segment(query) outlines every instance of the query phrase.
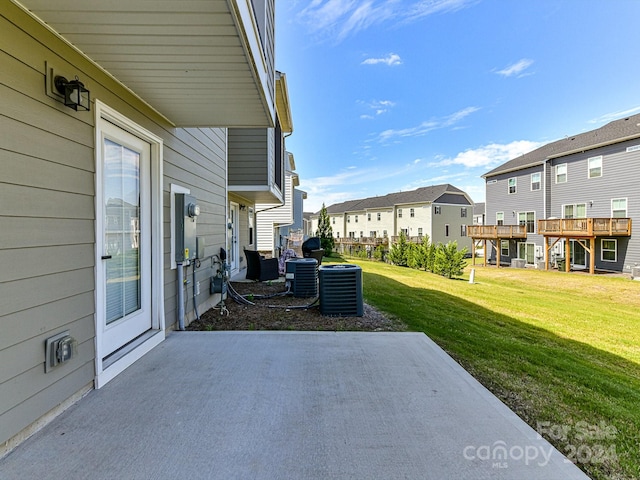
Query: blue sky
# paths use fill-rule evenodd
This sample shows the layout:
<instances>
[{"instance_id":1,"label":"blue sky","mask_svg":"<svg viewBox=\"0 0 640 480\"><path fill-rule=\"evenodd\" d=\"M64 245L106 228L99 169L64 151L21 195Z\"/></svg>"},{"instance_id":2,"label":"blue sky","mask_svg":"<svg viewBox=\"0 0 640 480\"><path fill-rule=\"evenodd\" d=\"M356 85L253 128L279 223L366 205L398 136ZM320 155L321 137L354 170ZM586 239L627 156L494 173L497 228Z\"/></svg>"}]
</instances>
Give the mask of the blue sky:
<instances>
[{"instance_id":1,"label":"blue sky","mask_svg":"<svg viewBox=\"0 0 640 480\"><path fill-rule=\"evenodd\" d=\"M475 202L484 202L484 185L481 175L499 164L558 138L597 128L606 122L640 112L640 0L277 0L276 10L276 68L286 74L294 128L285 145L294 155L302 189L308 193L304 211L318 211L322 205L413 189L448 182L468 192Z\"/></svg>"}]
</instances>

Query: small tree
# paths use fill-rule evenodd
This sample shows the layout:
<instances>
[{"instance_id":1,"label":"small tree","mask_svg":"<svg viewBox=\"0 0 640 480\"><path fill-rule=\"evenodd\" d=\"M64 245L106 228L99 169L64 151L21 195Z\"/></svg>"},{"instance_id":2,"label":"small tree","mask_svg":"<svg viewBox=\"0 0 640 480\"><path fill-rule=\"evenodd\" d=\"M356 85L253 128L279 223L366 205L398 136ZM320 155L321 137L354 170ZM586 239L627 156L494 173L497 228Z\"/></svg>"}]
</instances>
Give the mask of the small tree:
<instances>
[{"instance_id":1,"label":"small tree","mask_svg":"<svg viewBox=\"0 0 640 480\"><path fill-rule=\"evenodd\" d=\"M435 252L435 258L434 273L444 276L450 279L453 277L462 275L466 263L464 257L467 251L466 247L459 251L457 247L457 242L450 242L445 245L441 244L438 245Z\"/></svg>"},{"instance_id":2,"label":"small tree","mask_svg":"<svg viewBox=\"0 0 640 480\"><path fill-rule=\"evenodd\" d=\"M316 236L320 238L320 242L321 246L324 250L324 255L328 257L331 255L335 245L335 242L333 236L332 228L330 224L330 219L328 214L324 202L319 215L318 229L316 232Z\"/></svg>"},{"instance_id":3,"label":"small tree","mask_svg":"<svg viewBox=\"0 0 640 480\"><path fill-rule=\"evenodd\" d=\"M388 258L391 263L400 266L407 266L408 256L408 252L409 248L406 237L404 231L401 231L400 236L398 242L393 244L389 253Z\"/></svg>"}]
</instances>

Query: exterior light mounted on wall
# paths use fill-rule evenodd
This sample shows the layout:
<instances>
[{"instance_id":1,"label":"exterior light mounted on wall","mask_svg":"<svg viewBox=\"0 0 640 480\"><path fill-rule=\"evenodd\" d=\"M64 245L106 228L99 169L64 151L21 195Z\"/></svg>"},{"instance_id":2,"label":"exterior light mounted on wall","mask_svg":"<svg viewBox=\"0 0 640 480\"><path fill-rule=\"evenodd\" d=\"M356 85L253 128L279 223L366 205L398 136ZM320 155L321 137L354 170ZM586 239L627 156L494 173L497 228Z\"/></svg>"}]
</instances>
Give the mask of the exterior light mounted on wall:
<instances>
[{"instance_id":1,"label":"exterior light mounted on wall","mask_svg":"<svg viewBox=\"0 0 640 480\"><path fill-rule=\"evenodd\" d=\"M54 84L57 91L64 96L64 104L69 107L77 111L90 111L90 93L88 89L86 89L83 83L79 81L77 75L74 80L68 81L64 76L56 76L54 79Z\"/></svg>"}]
</instances>

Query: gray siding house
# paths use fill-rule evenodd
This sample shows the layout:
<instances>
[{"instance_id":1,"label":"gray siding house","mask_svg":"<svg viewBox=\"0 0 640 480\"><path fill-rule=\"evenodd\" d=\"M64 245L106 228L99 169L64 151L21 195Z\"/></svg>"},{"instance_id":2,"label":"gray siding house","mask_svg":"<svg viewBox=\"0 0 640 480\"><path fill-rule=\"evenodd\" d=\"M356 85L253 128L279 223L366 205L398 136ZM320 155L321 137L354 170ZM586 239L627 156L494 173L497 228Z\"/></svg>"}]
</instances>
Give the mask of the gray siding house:
<instances>
[{"instance_id":1,"label":"gray siding house","mask_svg":"<svg viewBox=\"0 0 640 480\"><path fill-rule=\"evenodd\" d=\"M220 268L218 252L228 246L226 233L228 214L227 186L229 139L227 127L275 129L274 0L253 1L217 0L190 3L190 13L184 13L182 2L106 2L99 0L52 2L45 0L2 1L0 8L0 247L0 457L93 388L100 388L164 339L169 332L194 318L194 303L203 311L220 300L220 294L209 294L209 277ZM175 262L194 251L177 243L175 223L188 215L204 250L194 285L180 282L180 273L192 275L196 261L181 269ZM177 216L176 203L182 193L191 195L200 209L190 207ZM61 338L67 343L59 345L52 340Z\"/></svg>"},{"instance_id":2,"label":"gray siding house","mask_svg":"<svg viewBox=\"0 0 640 480\"><path fill-rule=\"evenodd\" d=\"M530 264L542 261L569 258L565 268L629 272L640 263L640 236L632 234L632 223L640 221L640 193L635 176L640 164L640 114L611 122L597 129L550 143L500 166L485 174L486 188L486 218L487 228L474 230L475 238L490 237L493 242L491 257L506 259L519 258ZM516 224L522 230L511 235L503 228L503 235L491 235L488 230Z\"/></svg>"}]
</instances>

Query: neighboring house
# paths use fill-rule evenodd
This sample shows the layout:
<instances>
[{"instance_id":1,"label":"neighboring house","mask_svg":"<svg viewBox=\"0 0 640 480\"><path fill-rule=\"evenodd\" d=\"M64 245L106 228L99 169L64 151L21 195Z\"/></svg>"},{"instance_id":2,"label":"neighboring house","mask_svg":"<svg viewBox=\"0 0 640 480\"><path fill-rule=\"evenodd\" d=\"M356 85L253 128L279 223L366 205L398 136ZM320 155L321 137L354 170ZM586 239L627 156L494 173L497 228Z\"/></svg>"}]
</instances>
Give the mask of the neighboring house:
<instances>
[{"instance_id":1,"label":"neighboring house","mask_svg":"<svg viewBox=\"0 0 640 480\"><path fill-rule=\"evenodd\" d=\"M313 228L313 223L312 218L314 214L313 212L303 212L303 233L305 239L311 237L315 236L316 232ZM306 199L306 193L304 198Z\"/></svg>"},{"instance_id":2,"label":"neighboring house","mask_svg":"<svg viewBox=\"0 0 640 480\"><path fill-rule=\"evenodd\" d=\"M37 0L5 1L0 5L0 165L0 325L0 457L90 390L102 386L158 344L181 323L181 309L187 322L194 317L194 302L202 312L221 299L209 293L209 278L221 268L216 256L227 244L227 188L228 128L275 128L274 0L190 2L189 13L185 13L183 2L113 1L92 0L56 2ZM180 252L176 251L175 210L176 193L190 193L199 207L195 228L191 216L187 221L205 249L195 282L182 282L180 272L190 279L197 261L179 270L176 265ZM55 352L46 355L46 341L65 333L71 337L72 357L57 365ZM77 77L88 93L71 82ZM64 103L65 85L69 90L68 107ZM149 397L149 409L153 410L154 398Z\"/></svg>"},{"instance_id":3,"label":"neighboring house","mask_svg":"<svg viewBox=\"0 0 640 480\"><path fill-rule=\"evenodd\" d=\"M229 169L228 173L229 195L229 215L227 232L230 246L229 256L232 276L247 268L243 250L266 250L259 244L264 241L264 232L270 230L273 238L273 226L267 226L260 218L260 211L267 209L277 209L282 206L291 209L292 198L291 196L292 182L297 182L297 174L286 173L294 157L285 150L285 138L293 132L293 127L285 73L275 71L276 128L229 128ZM266 248L270 253L274 248Z\"/></svg>"},{"instance_id":4,"label":"neighboring house","mask_svg":"<svg viewBox=\"0 0 640 480\"><path fill-rule=\"evenodd\" d=\"M549 260L569 258L565 268L628 272L640 263L640 235L632 236L632 221L640 222L640 191L635 173L640 161L640 114L611 122L597 129L550 143L504 164L483 175L486 181L486 227L472 231L474 238L485 238L493 242L490 258L508 261L516 257L529 264L537 263L541 267L545 257Z\"/></svg>"},{"instance_id":5,"label":"neighboring house","mask_svg":"<svg viewBox=\"0 0 640 480\"><path fill-rule=\"evenodd\" d=\"M485 202L480 203L475 203L473 207L473 225L485 225Z\"/></svg>"},{"instance_id":6,"label":"neighboring house","mask_svg":"<svg viewBox=\"0 0 640 480\"><path fill-rule=\"evenodd\" d=\"M295 187L299 185L299 178L297 173L295 173L295 163L293 154L289 152L285 152L285 172L283 192L284 200L279 203L262 203L256 204L257 240L257 250L269 256L278 257L281 249L283 246L281 229L289 226L293 224L295 220L294 216L295 206Z\"/></svg>"},{"instance_id":7,"label":"neighboring house","mask_svg":"<svg viewBox=\"0 0 640 480\"><path fill-rule=\"evenodd\" d=\"M433 243L447 243L455 240L461 248L471 248L471 240L466 234L467 227L473 222L473 202L465 192L449 184L444 184L420 188L412 191L394 193L382 196L349 201L328 206L327 210L334 236L338 245L366 244L371 245L386 244L397 239L402 230L410 241L418 242L427 236ZM317 230L319 213L312 215L313 231Z\"/></svg>"},{"instance_id":8,"label":"neighboring house","mask_svg":"<svg viewBox=\"0 0 640 480\"><path fill-rule=\"evenodd\" d=\"M305 239L305 224L303 208L304 208L304 202L307 198L307 192L294 188L293 193L293 222L289 225L278 227L276 234L279 239L281 246L285 247L285 239L289 238L290 234L302 234Z\"/></svg>"}]
</instances>

